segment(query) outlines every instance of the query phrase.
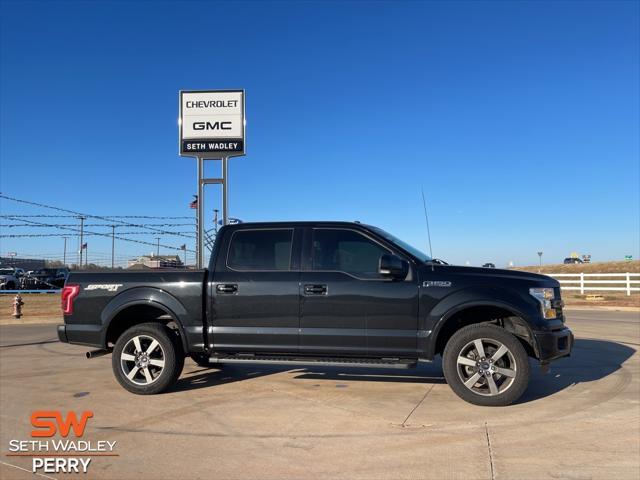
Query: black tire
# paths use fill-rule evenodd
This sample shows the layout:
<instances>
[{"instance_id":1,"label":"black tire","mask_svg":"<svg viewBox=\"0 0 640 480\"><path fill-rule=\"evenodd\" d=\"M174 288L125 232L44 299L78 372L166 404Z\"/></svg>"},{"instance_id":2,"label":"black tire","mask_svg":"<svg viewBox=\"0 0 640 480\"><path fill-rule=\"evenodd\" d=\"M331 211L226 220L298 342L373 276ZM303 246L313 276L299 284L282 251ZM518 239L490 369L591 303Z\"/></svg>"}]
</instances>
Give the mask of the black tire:
<instances>
[{"instance_id":1,"label":"black tire","mask_svg":"<svg viewBox=\"0 0 640 480\"><path fill-rule=\"evenodd\" d=\"M181 374L184 364L184 353L179 337L170 329L161 323L144 323L132 327L125 331L117 340L114 347L112 358L112 369L117 380L127 391L141 395L157 394L164 391L174 384ZM154 340L158 344L153 346ZM141 348L137 349L138 344Z\"/></svg>"},{"instance_id":2,"label":"black tire","mask_svg":"<svg viewBox=\"0 0 640 480\"><path fill-rule=\"evenodd\" d=\"M447 383L458 396L469 403L484 406L507 406L518 400L528 387L530 375L529 359L524 347L516 337L502 328L489 324L473 324L458 330L449 340L445 347L443 355L443 370ZM480 342L480 349L476 341ZM480 350L484 355L479 355Z\"/></svg>"}]
</instances>

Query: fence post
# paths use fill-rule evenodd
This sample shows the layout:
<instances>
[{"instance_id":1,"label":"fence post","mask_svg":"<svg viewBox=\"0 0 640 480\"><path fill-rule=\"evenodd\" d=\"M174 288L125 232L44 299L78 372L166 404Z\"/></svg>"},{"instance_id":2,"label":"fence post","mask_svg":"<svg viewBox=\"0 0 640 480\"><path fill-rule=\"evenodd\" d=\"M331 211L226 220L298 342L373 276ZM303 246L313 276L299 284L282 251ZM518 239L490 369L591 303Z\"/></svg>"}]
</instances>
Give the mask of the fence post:
<instances>
[{"instance_id":1,"label":"fence post","mask_svg":"<svg viewBox=\"0 0 640 480\"><path fill-rule=\"evenodd\" d=\"M626 275L627 292L627 296L630 296L631 294L631 285L630 274L628 271Z\"/></svg>"},{"instance_id":2,"label":"fence post","mask_svg":"<svg viewBox=\"0 0 640 480\"><path fill-rule=\"evenodd\" d=\"M584 295L584 273L580 273L580 291L581 295Z\"/></svg>"}]
</instances>

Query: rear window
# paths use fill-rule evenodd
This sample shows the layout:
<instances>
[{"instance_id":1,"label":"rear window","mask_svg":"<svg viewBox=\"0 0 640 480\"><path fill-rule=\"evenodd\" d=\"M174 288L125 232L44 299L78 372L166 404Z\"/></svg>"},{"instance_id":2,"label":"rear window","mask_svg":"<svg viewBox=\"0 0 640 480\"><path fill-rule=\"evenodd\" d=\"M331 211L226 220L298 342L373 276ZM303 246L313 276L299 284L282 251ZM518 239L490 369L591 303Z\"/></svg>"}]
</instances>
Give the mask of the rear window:
<instances>
[{"instance_id":1,"label":"rear window","mask_svg":"<svg viewBox=\"0 0 640 480\"><path fill-rule=\"evenodd\" d=\"M235 270L256 271L285 271L290 269L293 229L264 229L262 230L243 230L235 232L232 237L227 257L227 266Z\"/></svg>"}]
</instances>

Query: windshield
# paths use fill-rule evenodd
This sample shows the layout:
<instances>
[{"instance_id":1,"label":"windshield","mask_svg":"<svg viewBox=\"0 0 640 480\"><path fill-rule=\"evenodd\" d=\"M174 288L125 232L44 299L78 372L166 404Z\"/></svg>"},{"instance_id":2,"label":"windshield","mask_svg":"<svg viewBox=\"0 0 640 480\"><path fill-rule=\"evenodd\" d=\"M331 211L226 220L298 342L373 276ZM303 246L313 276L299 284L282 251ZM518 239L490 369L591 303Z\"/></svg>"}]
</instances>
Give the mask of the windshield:
<instances>
[{"instance_id":1,"label":"windshield","mask_svg":"<svg viewBox=\"0 0 640 480\"><path fill-rule=\"evenodd\" d=\"M0 275L12 275L14 274L14 270L13 269L9 269L5 268L4 269L0 269Z\"/></svg>"},{"instance_id":2,"label":"windshield","mask_svg":"<svg viewBox=\"0 0 640 480\"><path fill-rule=\"evenodd\" d=\"M427 262L432 259L427 255L418 249L400 239L389 233L377 227L368 227L370 228L382 237L406 251L418 259L423 262Z\"/></svg>"}]
</instances>

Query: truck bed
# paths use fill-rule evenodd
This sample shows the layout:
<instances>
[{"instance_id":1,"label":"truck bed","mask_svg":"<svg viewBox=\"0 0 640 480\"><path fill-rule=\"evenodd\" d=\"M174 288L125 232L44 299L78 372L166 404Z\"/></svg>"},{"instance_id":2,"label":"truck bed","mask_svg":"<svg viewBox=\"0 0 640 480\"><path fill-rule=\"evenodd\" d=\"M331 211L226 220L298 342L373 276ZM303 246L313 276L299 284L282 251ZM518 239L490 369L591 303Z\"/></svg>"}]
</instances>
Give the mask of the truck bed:
<instances>
[{"instance_id":1,"label":"truck bed","mask_svg":"<svg viewBox=\"0 0 640 480\"><path fill-rule=\"evenodd\" d=\"M204 301L204 288L207 276L207 270L165 270L167 271L107 272L71 272L66 285L79 285L82 293L73 301L73 313L65 316L65 334L69 342L104 348L108 346L109 337L107 329L118 328L118 313L126 308L135 306L140 317L150 317L161 315L168 315L178 321L185 341L192 351L202 350L204 343L203 331Z\"/></svg>"}]
</instances>

